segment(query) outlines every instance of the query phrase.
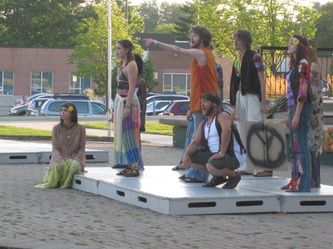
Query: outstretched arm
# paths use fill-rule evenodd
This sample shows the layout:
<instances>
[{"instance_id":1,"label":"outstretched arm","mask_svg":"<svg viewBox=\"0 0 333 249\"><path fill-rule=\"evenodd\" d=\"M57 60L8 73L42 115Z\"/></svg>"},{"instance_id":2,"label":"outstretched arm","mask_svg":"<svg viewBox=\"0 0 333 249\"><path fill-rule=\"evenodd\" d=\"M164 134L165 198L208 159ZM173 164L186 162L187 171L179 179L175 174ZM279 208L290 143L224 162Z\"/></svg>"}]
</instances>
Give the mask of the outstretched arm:
<instances>
[{"instance_id":1,"label":"outstretched arm","mask_svg":"<svg viewBox=\"0 0 333 249\"><path fill-rule=\"evenodd\" d=\"M155 45L165 50L170 51L177 54L181 54L195 59L198 61L199 65L203 66L206 65L206 57L204 52L200 49L184 49L177 46L161 42L150 38L143 39L145 42L145 46L147 47Z\"/></svg>"}]
</instances>

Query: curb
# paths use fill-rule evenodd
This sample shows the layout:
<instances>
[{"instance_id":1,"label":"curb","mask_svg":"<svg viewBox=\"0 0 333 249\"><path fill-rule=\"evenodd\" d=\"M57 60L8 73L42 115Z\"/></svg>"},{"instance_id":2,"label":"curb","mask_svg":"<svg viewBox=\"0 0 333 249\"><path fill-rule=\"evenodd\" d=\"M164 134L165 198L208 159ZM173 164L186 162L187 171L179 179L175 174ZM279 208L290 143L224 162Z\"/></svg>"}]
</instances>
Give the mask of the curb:
<instances>
[{"instance_id":1,"label":"curb","mask_svg":"<svg viewBox=\"0 0 333 249\"><path fill-rule=\"evenodd\" d=\"M52 136L28 136L10 135L0 135L0 139L11 140L31 141L50 140L48 141L52 140ZM86 141L90 141L109 142L114 142L114 138L112 137L106 137L90 136L86 136Z\"/></svg>"}]
</instances>

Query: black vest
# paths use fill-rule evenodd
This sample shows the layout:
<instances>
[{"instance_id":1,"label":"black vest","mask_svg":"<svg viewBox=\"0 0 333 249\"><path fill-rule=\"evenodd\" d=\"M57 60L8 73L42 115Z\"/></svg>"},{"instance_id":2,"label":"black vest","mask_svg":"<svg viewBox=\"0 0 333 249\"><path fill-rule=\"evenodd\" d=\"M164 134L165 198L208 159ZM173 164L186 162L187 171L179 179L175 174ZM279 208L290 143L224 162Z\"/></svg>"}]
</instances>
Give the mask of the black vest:
<instances>
[{"instance_id":1,"label":"black vest","mask_svg":"<svg viewBox=\"0 0 333 249\"><path fill-rule=\"evenodd\" d=\"M241 154L246 153L245 147L244 146L242 142L238 131L236 127L232 121L231 131L232 129L230 141L227 149L226 154L233 156L235 156L234 149L234 145L233 136L235 136L236 140L240 147L240 150ZM217 131L219 135L219 142L221 146L221 138L222 128L219 122L217 117L220 112L218 112L215 117L215 124ZM203 149L204 150L210 150L208 146L208 142L205 137L203 134L203 137L201 142L201 146ZM205 127L207 120L204 120L203 123L203 133L204 135L205 133ZM230 113L226 112L227 113L230 115Z\"/></svg>"},{"instance_id":2,"label":"black vest","mask_svg":"<svg viewBox=\"0 0 333 249\"><path fill-rule=\"evenodd\" d=\"M256 52L252 50L247 50L244 55L242 59L241 72L241 77L238 77L234 68L233 66L233 69L231 77L230 88L230 102L233 107L236 103L236 94L239 89L240 81L241 83L241 91L242 95L244 95L248 93L250 93L258 95L260 102L261 100L261 91L260 82L257 69L254 63L253 58Z\"/></svg>"}]
</instances>

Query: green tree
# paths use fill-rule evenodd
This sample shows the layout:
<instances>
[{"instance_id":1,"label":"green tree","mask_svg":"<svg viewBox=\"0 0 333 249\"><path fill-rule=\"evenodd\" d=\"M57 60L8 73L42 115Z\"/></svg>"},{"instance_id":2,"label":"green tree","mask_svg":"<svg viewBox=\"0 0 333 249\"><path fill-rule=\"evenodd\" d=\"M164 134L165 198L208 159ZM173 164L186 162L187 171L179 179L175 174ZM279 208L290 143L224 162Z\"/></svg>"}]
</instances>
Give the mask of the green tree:
<instances>
[{"instance_id":1,"label":"green tree","mask_svg":"<svg viewBox=\"0 0 333 249\"><path fill-rule=\"evenodd\" d=\"M237 54L234 48L232 39L234 32L238 29L246 29L251 32L254 40L253 44L253 48L263 45L270 46L286 46L289 38L294 34L302 34L309 38L313 38L316 31L315 22L319 16L317 12L311 7L302 7L300 0L281 1L277 0L259 0L255 1L243 0L209 0L203 1L195 0L196 13L200 24L209 28L214 33L214 44L216 52L220 55L226 55L232 58ZM266 65L273 73L277 69L282 61L282 54L272 53L265 58Z\"/></svg>"},{"instance_id":2,"label":"green tree","mask_svg":"<svg viewBox=\"0 0 333 249\"><path fill-rule=\"evenodd\" d=\"M145 58L143 71L141 76L144 80L145 78L147 90L148 92L152 91L154 87L156 87L159 83L159 81L155 80L154 79L154 69L150 54L148 54L146 58Z\"/></svg>"},{"instance_id":3,"label":"green tree","mask_svg":"<svg viewBox=\"0 0 333 249\"><path fill-rule=\"evenodd\" d=\"M319 18L316 22L317 31L316 33L315 40L317 43L319 47L324 47L329 48L333 47L333 3L331 2L330 2L326 4L319 6L318 11L321 16Z\"/></svg>"},{"instance_id":4,"label":"green tree","mask_svg":"<svg viewBox=\"0 0 333 249\"><path fill-rule=\"evenodd\" d=\"M159 9L160 19L158 24L160 25L171 24L175 24L178 20L179 22L179 18L183 13L182 9L181 9L183 5L178 3L168 3L167 1L163 1L165 2L162 2Z\"/></svg>"},{"instance_id":5,"label":"green tree","mask_svg":"<svg viewBox=\"0 0 333 249\"><path fill-rule=\"evenodd\" d=\"M69 57L69 63L76 64L78 69L75 74L80 77L90 77L97 83L98 87L95 93L101 96L105 96L107 92L108 50L107 44L108 44L107 10L106 6L99 6L94 7L98 17L96 18L85 18L78 28L79 33L76 38L77 45L74 50L74 51ZM123 10L114 2L112 4L112 49L114 50L116 42L122 39L128 39L133 41L133 38L129 32L130 27L126 19L125 19ZM136 48L135 52L140 54L142 50L140 46L135 46ZM117 64L117 59L113 57L113 64ZM115 81L113 81L113 85L115 85Z\"/></svg>"},{"instance_id":6,"label":"green tree","mask_svg":"<svg viewBox=\"0 0 333 249\"><path fill-rule=\"evenodd\" d=\"M190 38L188 33L190 29L197 21L195 5L191 3L187 3L189 4L184 5L180 8L182 12L179 17L179 20L175 22L175 31L173 32L176 36L176 39L182 41L186 41Z\"/></svg>"},{"instance_id":7,"label":"green tree","mask_svg":"<svg viewBox=\"0 0 333 249\"><path fill-rule=\"evenodd\" d=\"M96 16L91 5L83 6L84 0L13 0L3 1L0 7L1 14L0 17L0 44L4 46L22 46L45 47L73 47L75 44L75 36L78 34L76 30L79 24L83 18L92 17L96 17Z\"/></svg>"},{"instance_id":8,"label":"green tree","mask_svg":"<svg viewBox=\"0 0 333 249\"><path fill-rule=\"evenodd\" d=\"M169 34L174 32L175 31L174 27L175 29L175 24L165 24L163 25L157 25L154 32L152 33L158 33Z\"/></svg>"},{"instance_id":9,"label":"green tree","mask_svg":"<svg viewBox=\"0 0 333 249\"><path fill-rule=\"evenodd\" d=\"M144 24L145 28L144 30L146 33L153 32L158 24L160 20L159 7L156 0L149 0L151 1L146 1L142 4L140 6L138 10L139 15L143 17L144 19Z\"/></svg>"}]
</instances>

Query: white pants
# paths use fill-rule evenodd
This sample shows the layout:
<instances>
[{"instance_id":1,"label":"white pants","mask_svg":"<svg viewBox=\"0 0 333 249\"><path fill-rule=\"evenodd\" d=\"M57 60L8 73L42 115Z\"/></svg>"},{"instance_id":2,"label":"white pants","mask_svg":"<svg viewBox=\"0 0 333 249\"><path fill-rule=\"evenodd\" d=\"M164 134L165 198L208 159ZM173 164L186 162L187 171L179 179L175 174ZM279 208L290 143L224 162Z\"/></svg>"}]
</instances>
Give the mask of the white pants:
<instances>
[{"instance_id":1,"label":"white pants","mask_svg":"<svg viewBox=\"0 0 333 249\"><path fill-rule=\"evenodd\" d=\"M239 90L236 95L236 108L237 126L241 139L245 147L246 143L245 122L249 121L256 122L262 121L261 103L259 100L258 96L254 94L247 94L243 96ZM238 169L240 171L245 171L247 170L246 161L243 162Z\"/></svg>"}]
</instances>

